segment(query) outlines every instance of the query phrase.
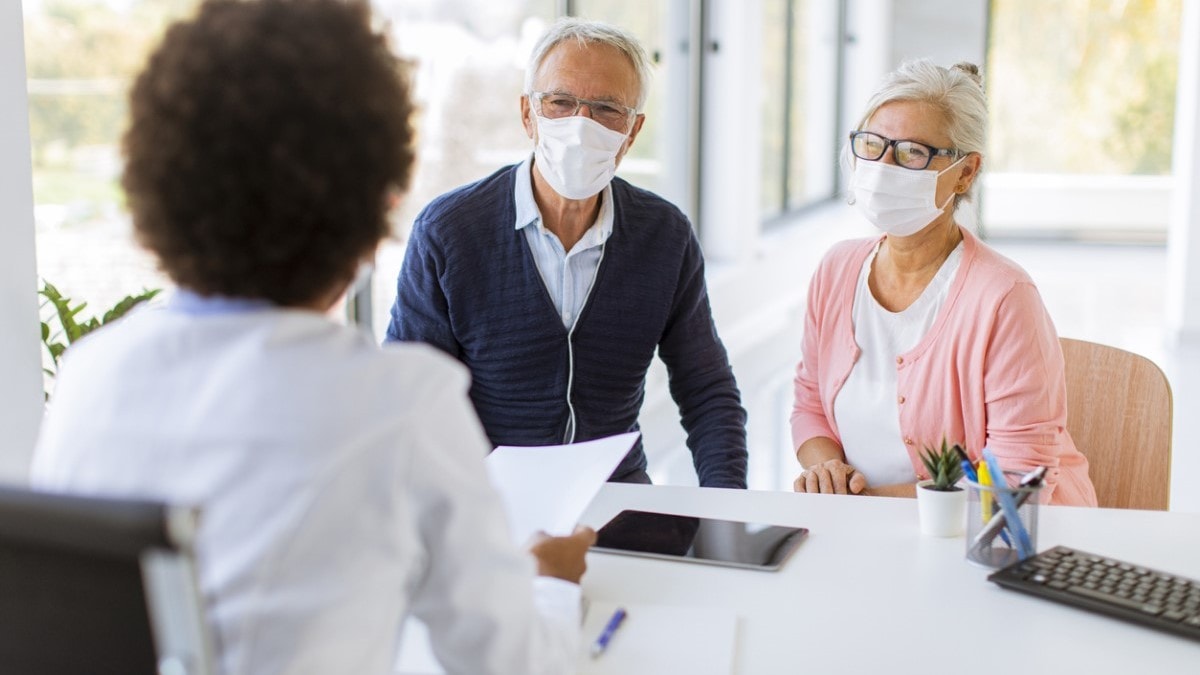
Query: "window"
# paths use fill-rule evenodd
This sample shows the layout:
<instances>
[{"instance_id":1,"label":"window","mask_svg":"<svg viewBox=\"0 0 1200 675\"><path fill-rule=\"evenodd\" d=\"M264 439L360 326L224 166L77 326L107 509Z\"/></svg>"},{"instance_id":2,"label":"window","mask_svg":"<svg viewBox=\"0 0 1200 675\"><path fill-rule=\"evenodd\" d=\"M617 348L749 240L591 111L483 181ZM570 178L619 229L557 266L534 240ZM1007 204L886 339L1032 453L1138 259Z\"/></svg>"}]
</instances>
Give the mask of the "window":
<instances>
[{"instance_id":1,"label":"window","mask_svg":"<svg viewBox=\"0 0 1200 675\"><path fill-rule=\"evenodd\" d=\"M992 4L988 91L992 117L990 165L992 171L1154 175L1170 173L1181 12L1180 0L1133 2L1098 0L1048 5L1027 0L994 0Z\"/></svg>"},{"instance_id":2,"label":"window","mask_svg":"<svg viewBox=\"0 0 1200 675\"><path fill-rule=\"evenodd\" d=\"M664 112L668 102L664 100L669 64L665 59L665 28L666 10L664 0L648 2L644 0L578 0L574 4L574 13L579 17L607 22L628 30L642 43L654 65L654 74L644 112L646 120L636 142L622 162L618 174L639 187L658 193L662 192L665 167L665 125Z\"/></svg>"},{"instance_id":3,"label":"window","mask_svg":"<svg viewBox=\"0 0 1200 675\"><path fill-rule=\"evenodd\" d=\"M197 0L27 0L23 4L39 275L77 302L89 302L84 314L97 313L145 287L164 287L168 282L156 269L152 257L133 242L130 222L118 183L120 168L119 139L126 122L126 91L166 24L192 10Z\"/></svg>"},{"instance_id":4,"label":"window","mask_svg":"<svg viewBox=\"0 0 1200 675\"><path fill-rule=\"evenodd\" d=\"M397 239L385 242L378 253L370 297L359 297L360 321L369 316L375 335L381 340L387 328L398 273L404 257L406 231L422 208L439 195L461 185L483 178L505 165L521 161L533 148L521 125L519 97L523 93L525 65L535 42L555 18L555 0L500 2L493 0L440 1L436 2L376 2L380 14L391 20L395 48L414 62L414 93L419 105L417 168L413 183L395 217Z\"/></svg>"},{"instance_id":5,"label":"window","mask_svg":"<svg viewBox=\"0 0 1200 675\"><path fill-rule=\"evenodd\" d=\"M987 87L991 120L985 184L983 221L990 231L1023 230L1036 232L1103 231L1122 237L1165 238L1172 153L1182 0L1139 1L1099 0L1049 4L1026 0L994 0L991 4Z\"/></svg>"},{"instance_id":6,"label":"window","mask_svg":"<svg viewBox=\"0 0 1200 675\"><path fill-rule=\"evenodd\" d=\"M414 94L420 104L418 166L411 189L395 215L397 237L381 246L371 290L356 301L357 318L382 338L404 252L406 230L421 208L436 196L521 159L532 149L518 118L525 64L534 43L564 5L580 16L608 21L627 28L643 41L656 65L645 113L648 121L619 173L637 185L658 192L694 216L699 182L699 149L700 13L710 6L685 0L579 0L565 4L556 0L374 0L378 14L389 22L397 50L414 62ZM191 12L199 0L24 0L37 228L39 273L73 298L99 310L144 287L167 287L152 258L134 244L118 181L120 170L119 140L125 124L127 87L168 23ZM758 99L735 102L747 119L769 119L769 215L781 214L832 195L835 177L839 4L816 0L768 0L764 30L779 32L764 36L764 75L770 82L763 99L770 111L759 113Z\"/></svg>"},{"instance_id":7,"label":"window","mask_svg":"<svg viewBox=\"0 0 1200 675\"><path fill-rule=\"evenodd\" d=\"M836 172L839 56L841 27L840 4L819 0L767 0L762 7L762 179L762 216L771 219L833 196L836 189Z\"/></svg>"}]
</instances>

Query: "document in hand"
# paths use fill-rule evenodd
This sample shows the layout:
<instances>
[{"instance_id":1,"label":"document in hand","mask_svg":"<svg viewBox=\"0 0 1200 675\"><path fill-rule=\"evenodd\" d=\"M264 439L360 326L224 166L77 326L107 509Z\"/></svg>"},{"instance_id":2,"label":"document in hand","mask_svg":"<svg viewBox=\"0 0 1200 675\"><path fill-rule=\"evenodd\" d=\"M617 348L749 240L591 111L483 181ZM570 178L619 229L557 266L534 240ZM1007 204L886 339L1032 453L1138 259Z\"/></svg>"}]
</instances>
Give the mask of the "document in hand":
<instances>
[{"instance_id":1,"label":"document in hand","mask_svg":"<svg viewBox=\"0 0 1200 675\"><path fill-rule=\"evenodd\" d=\"M569 445L531 447L499 446L487 457L486 465L491 481L501 496L513 540L522 545L539 530L555 536L570 535L584 511L607 479L630 450L640 434L633 432Z\"/></svg>"}]
</instances>

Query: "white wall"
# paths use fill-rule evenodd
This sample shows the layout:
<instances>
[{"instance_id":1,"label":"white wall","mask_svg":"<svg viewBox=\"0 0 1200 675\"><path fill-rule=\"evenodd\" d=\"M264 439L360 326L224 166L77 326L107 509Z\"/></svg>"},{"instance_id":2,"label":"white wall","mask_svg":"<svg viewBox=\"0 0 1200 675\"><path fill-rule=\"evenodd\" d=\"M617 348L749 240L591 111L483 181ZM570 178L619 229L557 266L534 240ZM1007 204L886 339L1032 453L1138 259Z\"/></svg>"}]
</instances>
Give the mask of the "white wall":
<instances>
[{"instance_id":1,"label":"white wall","mask_svg":"<svg viewBox=\"0 0 1200 675\"><path fill-rule=\"evenodd\" d=\"M891 0L893 16L891 27L891 60L894 65L916 58L929 58L940 65L949 66L962 61L971 62L982 67L986 53L988 0Z\"/></svg>"},{"instance_id":2,"label":"white wall","mask_svg":"<svg viewBox=\"0 0 1200 675\"><path fill-rule=\"evenodd\" d=\"M32 186L21 2L0 1L0 431L0 481L24 480L42 412L42 392L37 301Z\"/></svg>"},{"instance_id":3,"label":"white wall","mask_svg":"<svg viewBox=\"0 0 1200 675\"><path fill-rule=\"evenodd\" d=\"M1181 32L1175 136L1173 155L1174 192L1171 203L1168 237L1168 260L1166 316L1168 337L1173 341L1200 349L1200 201L1196 198L1200 193L1200 3L1192 2L1184 4Z\"/></svg>"}]
</instances>

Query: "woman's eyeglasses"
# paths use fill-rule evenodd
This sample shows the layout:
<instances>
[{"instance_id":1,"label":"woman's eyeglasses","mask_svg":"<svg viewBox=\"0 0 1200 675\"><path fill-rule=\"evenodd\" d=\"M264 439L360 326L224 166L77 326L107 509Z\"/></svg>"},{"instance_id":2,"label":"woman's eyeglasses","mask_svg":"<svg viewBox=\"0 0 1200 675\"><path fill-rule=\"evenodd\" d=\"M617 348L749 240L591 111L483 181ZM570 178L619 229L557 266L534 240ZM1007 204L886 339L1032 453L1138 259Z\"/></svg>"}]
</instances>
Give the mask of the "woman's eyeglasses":
<instances>
[{"instance_id":1,"label":"woman's eyeglasses","mask_svg":"<svg viewBox=\"0 0 1200 675\"><path fill-rule=\"evenodd\" d=\"M960 157L962 153L958 150L937 148L911 140L893 140L871 132L855 131L850 134L850 148L853 155L858 158L869 161L877 161L881 159L890 145L893 149L893 159L898 166L913 170L925 170L936 156Z\"/></svg>"}]
</instances>

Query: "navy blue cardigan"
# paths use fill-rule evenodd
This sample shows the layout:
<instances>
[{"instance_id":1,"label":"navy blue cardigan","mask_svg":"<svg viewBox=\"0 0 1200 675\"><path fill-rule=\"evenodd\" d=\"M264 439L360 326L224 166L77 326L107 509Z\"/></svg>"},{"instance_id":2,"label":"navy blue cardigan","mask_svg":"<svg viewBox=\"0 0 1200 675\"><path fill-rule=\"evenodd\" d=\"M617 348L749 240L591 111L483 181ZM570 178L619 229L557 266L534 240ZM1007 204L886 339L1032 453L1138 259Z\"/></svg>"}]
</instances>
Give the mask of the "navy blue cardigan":
<instances>
[{"instance_id":1,"label":"navy blue cardigan","mask_svg":"<svg viewBox=\"0 0 1200 675\"><path fill-rule=\"evenodd\" d=\"M425 208L415 222L400 275L386 340L428 342L463 362L472 374L471 398L491 442L497 445L550 445L563 443L569 415L567 396L574 405L577 442L637 429L647 370L656 351L668 367L670 391L678 405L701 486L746 487L746 416L728 359L712 320L699 244L685 216L670 203L619 178L613 180L614 224L589 298L570 337L545 288L523 233L515 229L514 179L516 167L507 167L484 179L441 196ZM640 442L612 475L617 481L647 467ZM574 359L573 381L569 380L571 355Z\"/></svg>"}]
</instances>

